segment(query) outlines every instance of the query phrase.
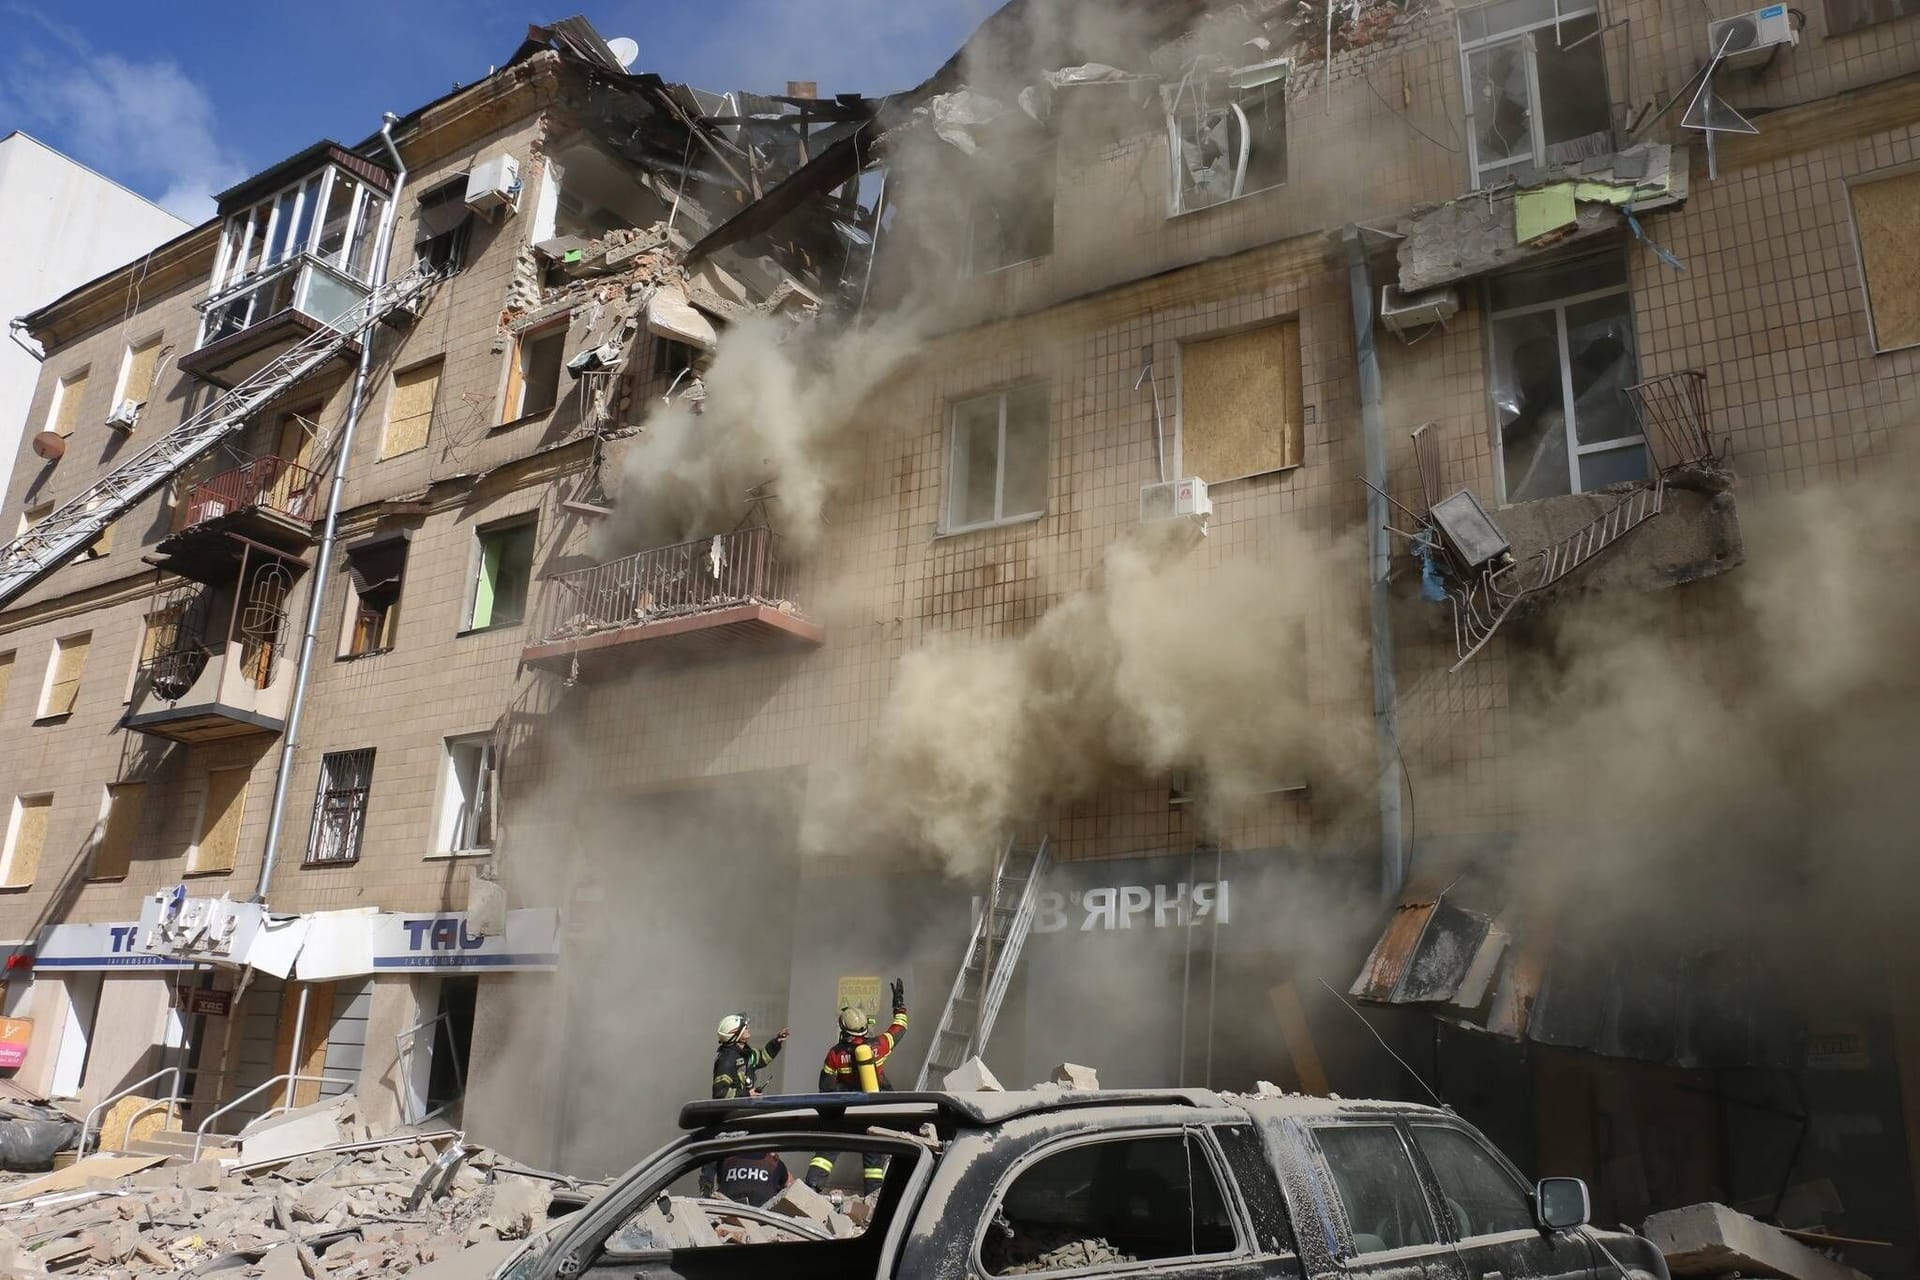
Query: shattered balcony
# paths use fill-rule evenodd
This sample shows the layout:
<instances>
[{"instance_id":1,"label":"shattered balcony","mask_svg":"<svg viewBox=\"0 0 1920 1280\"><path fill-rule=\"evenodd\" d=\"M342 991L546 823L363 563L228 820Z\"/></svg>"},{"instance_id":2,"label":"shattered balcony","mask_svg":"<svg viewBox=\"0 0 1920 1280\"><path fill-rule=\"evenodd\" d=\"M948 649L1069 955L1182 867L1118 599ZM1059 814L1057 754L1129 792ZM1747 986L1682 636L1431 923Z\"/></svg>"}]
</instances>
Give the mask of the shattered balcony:
<instances>
[{"instance_id":1,"label":"shattered balcony","mask_svg":"<svg viewBox=\"0 0 1920 1280\"><path fill-rule=\"evenodd\" d=\"M792 570L781 561L771 529L754 527L641 552L610 562L553 576L548 580L532 633L536 638L521 655L528 665L583 676L645 662L701 660L806 649L822 643L823 630L801 612L791 597Z\"/></svg>"},{"instance_id":2,"label":"shattered balcony","mask_svg":"<svg viewBox=\"0 0 1920 1280\"><path fill-rule=\"evenodd\" d=\"M302 464L267 454L191 486L180 508L176 531L158 545L151 562L172 573L207 584L233 580L242 550L248 546L301 561L311 544L320 499L321 475Z\"/></svg>"},{"instance_id":3,"label":"shattered balcony","mask_svg":"<svg viewBox=\"0 0 1920 1280\"><path fill-rule=\"evenodd\" d=\"M203 743L283 730L291 700L296 665L288 659L288 608L298 564L242 546L237 572L224 584L181 584L169 590L149 613L134 685L122 724L126 729L186 743Z\"/></svg>"},{"instance_id":4,"label":"shattered balcony","mask_svg":"<svg viewBox=\"0 0 1920 1280\"><path fill-rule=\"evenodd\" d=\"M194 350L179 358L179 368L218 386L230 388L310 336L332 326L362 303L369 293L375 243L393 176L382 166L331 143L323 143L220 195L218 208L226 222L207 297L198 307L203 316ZM358 342L346 342L334 359L349 363L359 358Z\"/></svg>"}]
</instances>

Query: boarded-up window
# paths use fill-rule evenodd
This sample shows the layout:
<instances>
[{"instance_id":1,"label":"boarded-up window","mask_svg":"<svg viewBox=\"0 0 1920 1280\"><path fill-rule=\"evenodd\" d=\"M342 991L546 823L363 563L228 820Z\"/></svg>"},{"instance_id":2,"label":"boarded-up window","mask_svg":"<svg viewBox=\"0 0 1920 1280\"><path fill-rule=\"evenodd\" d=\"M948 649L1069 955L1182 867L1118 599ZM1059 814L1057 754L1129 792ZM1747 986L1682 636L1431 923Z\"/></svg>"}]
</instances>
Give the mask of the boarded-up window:
<instances>
[{"instance_id":1,"label":"boarded-up window","mask_svg":"<svg viewBox=\"0 0 1920 1280\"><path fill-rule=\"evenodd\" d=\"M51 793L33 796L20 796L15 799L10 817L4 858L0 860L0 888L18 888L32 885L45 842L52 801Z\"/></svg>"},{"instance_id":2,"label":"boarded-up window","mask_svg":"<svg viewBox=\"0 0 1920 1280\"><path fill-rule=\"evenodd\" d=\"M387 427L380 455L383 460L425 447L441 377L443 360L436 359L395 374Z\"/></svg>"},{"instance_id":3,"label":"boarded-up window","mask_svg":"<svg viewBox=\"0 0 1920 1280\"><path fill-rule=\"evenodd\" d=\"M45 695L39 714L41 719L69 715L75 707L90 642L90 632L56 640Z\"/></svg>"},{"instance_id":4,"label":"boarded-up window","mask_svg":"<svg viewBox=\"0 0 1920 1280\"><path fill-rule=\"evenodd\" d=\"M1888 351L1920 344L1920 168L1886 177L1868 176L1853 183L1850 189L1875 350Z\"/></svg>"},{"instance_id":5,"label":"boarded-up window","mask_svg":"<svg viewBox=\"0 0 1920 1280\"><path fill-rule=\"evenodd\" d=\"M15 537L21 536L52 513L55 504L49 499L29 504L23 508Z\"/></svg>"},{"instance_id":6,"label":"boarded-up window","mask_svg":"<svg viewBox=\"0 0 1920 1280\"><path fill-rule=\"evenodd\" d=\"M0 710L4 710L5 702L15 663L15 655L12 651L0 655Z\"/></svg>"},{"instance_id":7,"label":"boarded-up window","mask_svg":"<svg viewBox=\"0 0 1920 1280\"><path fill-rule=\"evenodd\" d=\"M201 817L199 837L188 859L188 872L205 872L230 871L234 865L243 813L248 772L246 768L211 770L207 776L207 789Z\"/></svg>"},{"instance_id":8,"label":"boarded-up window","mask_svg":"<svg viewBox=\"0 0 1920 1280\"><path fill-rule=\"evenodd\" d=\"M1826 0L1827 26L1829 37L1838 36L1866 27L1908 16L1920 15L1920 0Z\"/></svg>"},{"instance_id":9,"label":"boarded-up window","mask_svg":"<svg viewBox=\"0 0 1920 1280\"><path fill-rule=\"evenodd\" d=\"M146 403L150 397L156 371L156 364L161 344L161 335L156 335L137 345L129 346L123 363L119 390L116 396L116 402Z\"/></svg>"},{"instance_id":10,"label":"boarded-up window","mask_svg":"<svg viewBox=\"0 0 1920 1280\"><path fill-rule=\"evenodd\" d=\"M117 522L111 522L104 526L101 532L88 547L84 549L76 559L81 560L97 559L109 553L113 545Z\"/></svg>"},{"instance_id":11,"label":"boarded-up window","mask_svg":"<svg viewBox=\"0 0 1920 1280\"><path fill-rule=\"evenodd\" d=\"M1181 471L1213 484L1299 465L1303 457L1304 423L1299 322L1290 320L1242 332L1183 345L1181 356Z\"/></svg>"},{"instance_id":12,"label":"boarded-up window","mask_svg":"<svg viewBox=\"0 0 1920 1280\"><path fill-rule=\"evenodd\" d=\"M49 430L63 436L70 436L78 423L88 379L88 370L83 369L62 379L57 385L49 421Z\"/></svg>"},{"instance_id":13,"label":"boarded-up window","mask_svg":"<svg viewBox=\"0 0 1920 1280\"><path fill-rule=\"evenodd\" d=\"M94 851L88 878L98 880L125 878L128 873L142 817L146 787L145 783L124 783L108 785L100 840Z\"/></svg>"}]
</instances>

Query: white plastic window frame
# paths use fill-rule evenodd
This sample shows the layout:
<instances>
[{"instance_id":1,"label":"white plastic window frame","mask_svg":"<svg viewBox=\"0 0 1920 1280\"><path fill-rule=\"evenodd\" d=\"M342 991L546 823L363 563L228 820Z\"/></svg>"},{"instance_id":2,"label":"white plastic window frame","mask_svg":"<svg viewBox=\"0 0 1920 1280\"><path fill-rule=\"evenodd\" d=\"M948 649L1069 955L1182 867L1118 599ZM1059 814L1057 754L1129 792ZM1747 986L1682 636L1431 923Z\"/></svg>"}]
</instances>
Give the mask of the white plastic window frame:
<instances>
[{"instance_id":1,"label":"white plastic window frame","mask_svg":"<svg viewBox=\"0 0 1920 1280\"><path fill-rule=\"evenodd\" d=\"M381 196L364 180L328 163L318 175L309 173L268 195L252 201L247 208L226 216L208 296L210 301L217 301L221 295L305 254L322 261L317 250L336 181L351 181L355 188L343 234L339 261L326 264L346 275L360 220L365 217L371 199ZM272 256L285 197L294 196L286 216L297 226L309 202L313 210L304 244L285 244L279 257ZM264 214L265 222L263 257L257 269L247 270L248 246L252 243L253 228Z\"/></svg>"},{"instance_id":2,"label":"white plastic window frame","mask_svg":"<svg viewBox=\"0 0 1920 1280\"><path fill-rule=\"evenodd\" d=\"M458 751L478 747L480 754L475 783L484 788L495 767L493 736L488 731L470 734L449 736L443 739L441 780L437 795L434 836L430 857L442 859L491 856L491 845L466 844L461 840L464 812L473 801L460 790Z\"/></svg>"},{"instance_id":3,"label":"white plastic window frame","mask_svg":"<svg viewBox=\"0 0 1920 1280\"><path fill-rule=\"evenodd\" d=\"M1037 380L1018 383L993 391L954 400L949 407L942 504L943 508L939 533L944 536L1027 523L1044 518L1048 509L1045 500L1038 509L1009 515L1005 510L1008 401L1018 391L1039 387L1048 391L1046 428L1048 433L1047 470L1051 469L1052 396L1050 385ZM961 409L990 399L998 399L998 410L995 467L994 517L964 525L955 522L954 502L959 442L959 417Z\"/></svg>"},{"instance_id":4,"label":"white plastic window frame","mask_svg":"<svg viewBox=\"0 0 1920 1280\"><path fill-rule=\"evenodd\" d=\"M1625 295L1628 300L1626 311L1629 330L1634 326L1630 281L1618 285L1566 295L1547 301L1499 310L1487 309L1486 358L1490 375L1494 369L1494 324L1503 319L1548 312L1554 313L1561 385L1563 428L1566 434L1569 495L1582 493L1579 460L1583 455L1614 451L1638 444L1647 446L1644 432L1582 445L1578 439L1567 318L1568 308L1589 301ZM1495 413L1491 426L1493 448L1498 479L1499 505L1513 505L1509 497L1501 425ZM1639 348L1637 331L1635 335L1635 358L1637 367ZM1489 376L1490 409L1494 383Z\"/></svg>"},{"instance_id":5,"label":"white plastic window frame","mask_svg":"<svg viewBox=\"0 0 1920 1280\"><path fill-rule=\"evenodd\" d=\"M1492 0L1456 14L1456 31L1465 115L1466 152L1471 190L1479 190L1488 184L1490 171L1495 182L1502 172L1526 162L1538 167L1545 163L1546 151L1539 124L1543 114L1534 37L1540 30L1557 29L1568 20L1598 15L1596 0L1586 0L1564 9L1559 0L1552 0L1553 16L1529 23L1521 23L1469 41L1465 35L1465 24L1471 15L1508 0ZM1518 43L1523 47L1528 87L1528 129L1531 155L1482 163L1479 156L1471 66L1472 53L1488 50L1505 43Z\"/></svg>"},{"instance_id":6,"label":"white plastic window frame","mask_svg":"<svg viewBox=\"0 0 1920 1280\"><path fill-rule=\"evenodd\" d=\"M1146 1262L1118 1262L1046 1271L1049 1276L1097 1275L1120 1270L1163 1269L1211 1265L1247 1258L1251 1255L1246 1210L1221 1152L1204 1125L1162 1126L1116 1131L1075 1134L1046 1143L1020 1156L998 1179L988 1200L989 1207L976 1230L970 1257L970 1271L985 1277L996 1277L982 1258L982 1247L1008 1193L1019 1177L1045 1160L1073 1148L1121 1142L1171 1138L1197 1142L1206 1159L1235 1236L1234 1246L1230 1251L1150 1260Z\"/></svg>"},{"instance_id":7,"label":"white plastic window frame","mask_svg":"<svg viewBox=\"0 0 1920 1280\"><path fill-rule=\"evenodd\" d=\"M1286 176L1274 184L1238 191L1226 199L1190 208L1183 207L1183 185L1181 181L1181 108L1183 97L1190 89L1183 85L1174 95L1166 111L1168 139L1168 218L1174 218L1228 205L1247 197L1287 186ZM1283 147L1288 140L1287 88L1291 77L1291 58L1282 58L1236 68L1226 76L1228 91L1238 94L1251 94L1267 88L1277 101L1281 114L1280 127ZM1251 124L1237 102L1232 104L1242 117L1248 143L1244 164L1251 165L1255 152L1251 139ZM1269 88L1276 80L1280 82L1278 88Z\"/></svg>"}]
</instances>

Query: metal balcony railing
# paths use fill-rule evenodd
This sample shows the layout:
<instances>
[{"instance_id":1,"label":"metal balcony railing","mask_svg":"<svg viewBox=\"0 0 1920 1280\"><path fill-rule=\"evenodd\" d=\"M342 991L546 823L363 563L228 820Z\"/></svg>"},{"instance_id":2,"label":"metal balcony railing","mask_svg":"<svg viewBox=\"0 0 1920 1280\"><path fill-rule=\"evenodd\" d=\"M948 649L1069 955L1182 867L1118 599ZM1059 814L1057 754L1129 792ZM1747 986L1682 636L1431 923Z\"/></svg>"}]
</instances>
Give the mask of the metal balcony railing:
<instances>
[{"instance_id":1,"label":"metal balcony railing","mask_svg":"<svg viewBox=\"0 0 1920 1280\"><path fill-rule=\"evenodd\" d=\"M183 529L248 508L263 507L306 522L315 518L320 473L289 460L268 454L197 484L189 493L182 525Z\"/></svg>"},{"instance_id":2,"label":"metal balcony railing","mask_svg":"<svg viewBox=\"0 0 1920 1280\"><path fill-rule=\"evenodd\" d=\"M535 622L534 643L544 644L614 628L633 627L751 604L776 606L790 601L793 574L779 559L773 530L760 526L644 551L618 560L554 576L548 581Z\"/></svg>"}]
</instances>

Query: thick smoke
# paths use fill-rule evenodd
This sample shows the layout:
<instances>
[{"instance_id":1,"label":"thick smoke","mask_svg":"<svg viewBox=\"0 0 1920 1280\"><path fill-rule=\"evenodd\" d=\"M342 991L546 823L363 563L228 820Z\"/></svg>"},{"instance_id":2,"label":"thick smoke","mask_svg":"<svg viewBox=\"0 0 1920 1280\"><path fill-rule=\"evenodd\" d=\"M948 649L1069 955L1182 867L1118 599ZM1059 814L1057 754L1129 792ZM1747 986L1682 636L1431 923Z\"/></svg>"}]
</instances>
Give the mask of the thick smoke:
<instances>
[{"instance_id":1,"label":"thick smoke","mask_svg":"<svg viewBox=\"0 0 1920 1280\"><path fill-rule=\"evenodd\" d=\"M1340 556L1291 556L1281 565L1236 558L1211 567L1181 544L1185 526L1170 524L1115 543L1107 552L1102 580L1059 601L1023 636L981 644L937 643L904 656L869 751L836 775L818 771L802 847L820 850L843 846L853 831L875 846L927 850L955 875L976 876L1016 824L1034 819L1046 805L1080 799L1117 780L1192 771L1219 813L1284 777L1315 773L1338 751L1308 707L1309 655L1301 648L1309 616L1330 626L1322 642L1335 652L1351 651L1337 619L1354 616L1332 584L1346 565Z\"/></svg>"}]
</instances>

